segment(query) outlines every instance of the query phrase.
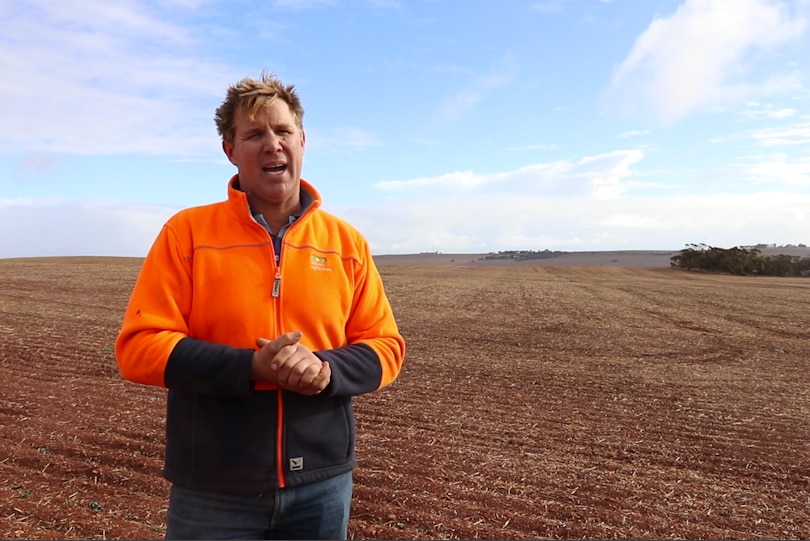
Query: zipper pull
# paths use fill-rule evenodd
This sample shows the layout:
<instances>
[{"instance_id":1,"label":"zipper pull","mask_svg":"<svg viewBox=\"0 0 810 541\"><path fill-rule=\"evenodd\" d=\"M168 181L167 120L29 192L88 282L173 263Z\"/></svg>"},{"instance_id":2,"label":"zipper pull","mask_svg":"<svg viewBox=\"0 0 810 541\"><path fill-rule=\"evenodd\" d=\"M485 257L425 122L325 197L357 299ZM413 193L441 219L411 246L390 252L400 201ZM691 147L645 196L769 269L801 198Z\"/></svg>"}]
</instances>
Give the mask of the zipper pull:
<instances>
[{"instance_id":1,"label":"zipper pull","mask_svg":"<svg viewBox=\"0 0 810 541\"><path fill-rule=\"evenodd\" d=\"M279 273L276 273L274 281L272 291L272 297L276 298L277 297L279 296L280 288L280 278L281 278Z\"/></svg>"}]
</instances>

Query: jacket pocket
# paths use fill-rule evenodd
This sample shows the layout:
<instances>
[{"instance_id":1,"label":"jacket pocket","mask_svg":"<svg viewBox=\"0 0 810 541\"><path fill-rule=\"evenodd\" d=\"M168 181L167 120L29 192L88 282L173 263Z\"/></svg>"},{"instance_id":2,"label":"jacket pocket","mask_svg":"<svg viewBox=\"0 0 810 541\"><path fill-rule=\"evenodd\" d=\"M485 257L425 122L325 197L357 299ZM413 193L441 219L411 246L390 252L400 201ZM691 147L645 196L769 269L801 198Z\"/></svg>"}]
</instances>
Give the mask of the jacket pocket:
<instances>
[{"instance_id":1,"label":"jacket pocket","mask_svg":"<svg viewBox=\"0 0 810 541\"><path fill-rule=\"evenodd\" d=\"M354 451L356 432L354 416L350 398L325 399L318 397L308 397L294 393L285 392L284 406L285 410L285 462L284 467L286 472L294 474L305 474L346 465L354 460Z\"/></svg>"},{"instance_id":2,"label":"jacket pocket","mask_svg":"<svg viewBox=\"0 0 810 541\"><path fill-rule=\"evenodd\" d=\"M258 486L274 487L277 483L275 465L276 449L275 445L277 404L276 391L258 392L250 399L210 397L174 392L170 393L168 407L166 466L177 478L178 473L183 479L171 479L187 486L204 487L240 492Z\"/></svg>"}]
</instances>

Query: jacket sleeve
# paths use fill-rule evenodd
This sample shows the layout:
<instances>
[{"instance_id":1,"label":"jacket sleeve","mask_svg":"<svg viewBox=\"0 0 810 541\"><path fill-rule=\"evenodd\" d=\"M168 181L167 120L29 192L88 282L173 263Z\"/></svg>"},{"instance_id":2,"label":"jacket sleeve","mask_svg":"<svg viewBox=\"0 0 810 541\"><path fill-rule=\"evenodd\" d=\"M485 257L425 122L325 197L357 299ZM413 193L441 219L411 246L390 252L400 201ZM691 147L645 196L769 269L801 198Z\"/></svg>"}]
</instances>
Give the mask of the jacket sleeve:
<instances>
[{"instance_id":1,"label":"jacket sleeve","mask_svg":"<svg viewBox=\"0 0 810 541\"><path fill-rule=\"evenodd\" d=\"M211 395L230 396L246 396L251 392L250 365L253 351L189 338L188 318L192 299L192 277L190 265L190 254L185 254L171 227L167 223L160 232L145 259L125 312L122 326L115 344L116 357L122 377L133 382Z\"/></svg>"},{"instance_id":2,"label":"jacket sleeve","mask_svg":"<svg viewBox=\"0 0 810 541\"><path fill-rule=\"evenodd\" d=\"M198 394L247 398L252 395L253 383L250 379L250 369L254 350L238 348L227 345L213 343L187 337L180 340L170 353L164 377L166 387Z\"/></svg>"},{"instance_id":3,"label":"jacket sleeve","mask_svg":"<svg viewBox=\"0 0 810 541\"><path fill-rule=\"evenodd\" d=\"M393 382L399 374L405 357L405 342L398 329L391 306L385 294L382 279L371 256L368 245L364 242L365 261L363 265L358 266L353 306L346 328L347 346L315 352L318 357L329 362L332 374L330 383L321 394L326 397L359 395L377 390Z\"/></svg>"}]
</instances>

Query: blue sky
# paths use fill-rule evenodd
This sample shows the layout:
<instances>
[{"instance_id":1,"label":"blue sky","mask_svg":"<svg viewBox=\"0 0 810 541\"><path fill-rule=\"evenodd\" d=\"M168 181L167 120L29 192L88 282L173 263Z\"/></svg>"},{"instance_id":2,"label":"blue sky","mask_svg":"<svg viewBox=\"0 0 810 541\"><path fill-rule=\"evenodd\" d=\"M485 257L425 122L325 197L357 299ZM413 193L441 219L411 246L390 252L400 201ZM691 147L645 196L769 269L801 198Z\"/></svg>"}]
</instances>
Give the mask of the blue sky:
<instances>
[{"instance_id":1,"label":"blue sky","mask_svg":"<svg viewBox=\"0 0 810 541\"><path fill-rule=\"evenodd\" d=\"M67 255L145 255L164 220L182 208L224 199L227 180L235 171L223 155L212 117L229 84L267 69L296 86L304 103L307 140L303 176L321 190L325 209L349 220L366 234L375 255L418 252L475 253L515 249L583 251L645 249L678 250L693 242L726 248L757 243L810 244L810 0L548 0L544 1L402 0L117 0L0 0L0 257Z\"/></svg>"}]
</instances>

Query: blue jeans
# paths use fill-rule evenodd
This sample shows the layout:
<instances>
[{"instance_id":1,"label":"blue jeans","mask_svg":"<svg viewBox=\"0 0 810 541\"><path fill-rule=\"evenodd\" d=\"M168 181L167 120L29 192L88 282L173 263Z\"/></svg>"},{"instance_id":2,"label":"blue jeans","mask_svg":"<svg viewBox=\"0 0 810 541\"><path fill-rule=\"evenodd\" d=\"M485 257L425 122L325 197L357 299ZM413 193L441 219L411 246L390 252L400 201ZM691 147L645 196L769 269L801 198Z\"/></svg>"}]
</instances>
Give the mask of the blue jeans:
<instances>
[{"instance_id":1,"label":"blue jeans","mask_svg":"<svg viewBox=\"0 0 810 541\"><path fill-rule=\"evenodd\" d=\"M346 539L352 493L352 471L326 480L295 487L289 487L258 495L225 494L199 491L172 486L170 490L166 539Z\"/></svg>"}]
</instances>

